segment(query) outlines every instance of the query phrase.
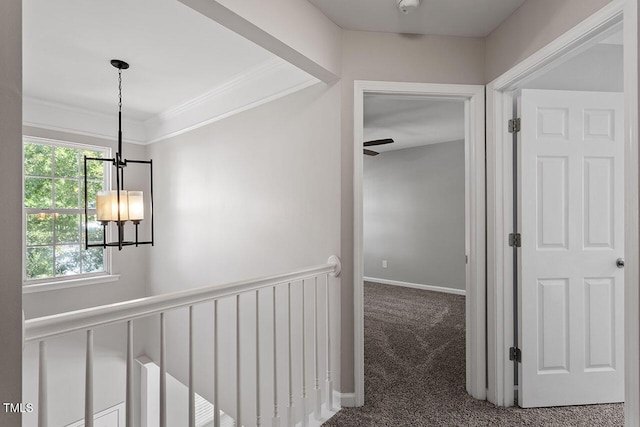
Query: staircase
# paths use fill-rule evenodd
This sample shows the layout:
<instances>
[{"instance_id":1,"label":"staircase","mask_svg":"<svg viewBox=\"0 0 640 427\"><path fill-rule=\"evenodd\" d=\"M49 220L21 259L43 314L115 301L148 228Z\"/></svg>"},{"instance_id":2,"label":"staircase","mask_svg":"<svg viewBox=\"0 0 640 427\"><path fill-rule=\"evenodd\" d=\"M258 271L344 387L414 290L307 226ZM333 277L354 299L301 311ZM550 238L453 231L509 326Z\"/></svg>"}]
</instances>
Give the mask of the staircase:
<instances>
[{"instance_id":1,"label":"staircase","mask_svg":"<svg viewBox=\"0 0 640 427\"><path fill-rule=\"evenodd\" d=\"M94 381L94 329L106 326L121 325L122 341L126 343L125 422L126 427L185 426L193 427L262 426L286 427L319 425L335 412L333 401L332 362L337 356L332 352L333 332L331 303L334 296L332 280L340 274L340 260L332 255L327 263L279 275L171 293L33 319L25 321L25 344L38 346L37 402L34 406L38 427L51 426L48 407L49 393L61 393L48 387L47 345L51 339L79 332L84 334L84 400L72 404L84 406L84 426L94 427L95 407L96 393ZM149 346L155 353L152 358L134 358L134 337L158 344ZM171 409L178 394L184 398L187 410L177 414ZM134 321L149 325L140 338L134 336ZM172 367L179 375L169 372L168 366ZM136 376L140 369L146 374Z\"/></svg>"}]
</instances>

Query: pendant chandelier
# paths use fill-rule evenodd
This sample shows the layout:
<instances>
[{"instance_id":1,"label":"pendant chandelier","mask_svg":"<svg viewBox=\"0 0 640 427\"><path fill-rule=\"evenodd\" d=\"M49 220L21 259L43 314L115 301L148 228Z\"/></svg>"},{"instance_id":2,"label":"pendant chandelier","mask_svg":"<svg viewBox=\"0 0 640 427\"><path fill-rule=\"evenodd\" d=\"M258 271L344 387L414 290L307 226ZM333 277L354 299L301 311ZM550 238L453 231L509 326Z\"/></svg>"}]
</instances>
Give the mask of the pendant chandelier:
<instances>
[{"instance_id":1,"label":"pendant chandelier","mask_svg":"<svg viewBox=\"0 0 640 427\"><path fill-rule=\"evenodd\" d=\"M84 156L84 200L85 222L85 249L92 247L116 247L120 250L126 246L154 245L153 216L153 173L152 160L141 160L127 159L123 157L122 134L122 70L129 69L129 64L121 60L115 59L110 62L118 71L118 150L114 158L109 159ZM87 170L87 162L105 162L112 167L116 177L116 190L98 192L96 197L95 204L96 219L102 227L102 243L90 242L89 237L89 212ZM148 200L146 200L143 191L129 189L125 189L125 169L136 166L148 167L150 185ZM149 206L148 220L150 231L150 240L140 241L139 236L139 227L145 219L145 203ZM117 226L118 241L108 241L107 236L110 222ZM133 224L135 231L135 239L125 240L125 225L129 221Z\"/></svg>"}]
</instances>

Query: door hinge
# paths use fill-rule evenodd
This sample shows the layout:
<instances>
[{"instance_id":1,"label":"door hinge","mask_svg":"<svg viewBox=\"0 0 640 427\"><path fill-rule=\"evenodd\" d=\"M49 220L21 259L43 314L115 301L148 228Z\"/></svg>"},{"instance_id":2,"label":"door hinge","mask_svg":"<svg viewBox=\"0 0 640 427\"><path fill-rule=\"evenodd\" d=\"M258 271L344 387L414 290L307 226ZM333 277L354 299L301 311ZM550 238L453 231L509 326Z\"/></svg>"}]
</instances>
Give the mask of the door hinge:
<instances>
[{"instance_id":1,"label":"door hinge","mask_svg":"<svg viewBox=\"0 0 640 427\"><path fill-rule=\"evenodd\" d=\"M519 233L510 233L509 236L509 246L514 247L521 247L521 234Z\"/></svg>"},{"instance_id":2,"label":"door hinge","mask_svg":"<svg viewBox=\"0 0 640 427\"><path fill-rule=\"evenodd\" d=\"M516 118L508 121L508 127L509 133L516 133L520 132L521 128L521 120L520 118Z\"/></svg>"},{"instance_id":3,"label":"door hinge","mask_svg":"<svg viewBox=\"0 0 640 427\"><path fill-rule=\"evenodd\" d=\"M515 361L519 363L521 363L521 351L519 348L515 347L510 347L509 352L509 360L511 361Z\"/></svg>"}]
</instances>

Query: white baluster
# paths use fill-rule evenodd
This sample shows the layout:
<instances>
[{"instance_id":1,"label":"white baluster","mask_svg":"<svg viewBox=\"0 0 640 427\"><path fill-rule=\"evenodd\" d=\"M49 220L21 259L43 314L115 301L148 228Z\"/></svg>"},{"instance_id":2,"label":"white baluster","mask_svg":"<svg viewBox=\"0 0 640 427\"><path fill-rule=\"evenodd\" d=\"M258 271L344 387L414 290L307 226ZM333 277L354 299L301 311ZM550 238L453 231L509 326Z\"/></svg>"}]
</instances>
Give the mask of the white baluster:
<instances>
[{"instance_id":1,"label":"white baluster","mask_svg":"<svg viewBox=\"0 0 640 427\"><path fill-rule=\"evenodd\" d=\"M166 406L166 352L165 329L165 314L160 312L160 388L159 392L160 398L159 411L160 427L167 427Z\"/></svg>"},{"instance_id":2,"label":"white baluster","mask_svg":"<svg viewBox=\"0 0 640 427\"><path fill-rule=\"evenodd\" d=\"M307 399L306 376L306 341L305 308L305 283L304 278L301 283L302 291L302 306L301 310L302 316L302 321L301 325L302 331L302 397L301 401L302 423L302 427L308 427L309 421L309 417L307 413Z\"/></svg>"},{"instance_id":3,"label":"white baluster","mask_svg":"<svg viewBox=\"0 0 640 427\"><path fill-rule=\"evenodd\" d=\"M189 395L189 427L195 427L195 396L194 373L194 349L193 326L193 306L189 306L189 356L188 373Z\"/></svg>"},{"instance_id":4,"label":"white baluster","mask_svg":"<svg viewBox=\"0 0 640 427\"><path fill-rule=\"evenodd\" d=\"M319 386L319 356L318 333L318 279L317 275L314 279L314 371L315 375L314 390L314 418L319 421L321 417L321 407L322 399L321 390Z\"/></svg>"},{"instance_id":5,"label":"white baluster","mask_svg":"<svg viewBox=\"0 0 640 427\"><path fill-rule=\"evenodd\" d=\"M127 351L126 374L126 427L134 427L134 375L133 371L134 367L133 362L133 323L130 319L127 323Z\"/></svg>"},{"instance_id":6,"label":"white baluster","mask_svg":"<svg viewBox=\"0 0 640 427\"><path fill-rule=\"evenodd\" d=\"M235 427L242 427L241 416L242 416L241 409L242 409L241 404L241 368L241 356L240 349L241 351L240 340L240 295L236 295L236 385L237 383L236 392L236 414Z\"/></svg>"},{"instance_id":7,"label":"white baluster","mask_svg":"<svg viewBox=\"0 0 640 427\"><path fill-rule=\"evenodd\" d=\"M256 315L256 426L259 427L261 426L261 419L260 396L260 348L259 343L260 339L259 330L259 290L256 290L256 303L255 307Z\"/></svg>"},{"instance_id":8,"label":"white baluster","mask_svg":"<svg viewBox=\"0 0 640 427\"><path fill-rule=\"evenodd\" d=\"M326 364L327 368L326 385L326 406L329 411L333 411L333 388L331 376L331 332L330 325L331 327L330 316L331 316L330 309L330 297L329 274L326 274L326 331L327 347Z\"/></svg>"},{"instance_id":9,"label":"white baluster","mask_svg":"<svg viewBox=\"0 0 640 427\"><path fill-rule=\"evenodd\" d=\"M93 330L87 330L86 345L86 360L85 383L85 420L84 427L94 427L93 406Z\"/></svg>"},{"instance_id":10,"label":"white baluster","mask_svg":"<svg viewBox=\"0 0 640 427\"><path fill-rule=\"evenodd\" d=\"M214 415L214 427L220 427L220 415L218 393L218 347L219 349L218 340L218 300L214 300L214 305L214 371L214 393L213 397Z\"/></svg>"},{"instance_id":11,"label":"white baluster","mask_svg":"<svg viewBox=\"0 0 640 427\"><path fill-rule=\"evenodd\" d=\"M288 384L289 398L287 412L287 422L289 427L294 427L295 424L294 419L293 391L292 384L292 343L291 336L292 338L291 328L291 313L292 309L291 298L291 283L288 283Z\"/></svg>"},{"instance_id":12,"label":"white baluster","mask_svg":"<svg viewBox=\"0 0 640 427\"><path fill-rule=\"evenodd\" d=\"M38 383L38 427L47 427L48 423L48 408L47 373L46 350L46 341L39 341L39 360Z\"/></svg>"},{"instance_id":13,"label":"white baluster","mask_svg":"<svg viewBox=\"0 0 640 427\"><path fill-rule=\"evenodd\" d=\"M276 288L274 285L272 294L273 298L272 300L273 318L273 393L274 397L273 403L274 407L273 412L272 427L280 427L280 419L278 411L278 400L277 377L277 336L276 329L277 331L276 320Z\"/></svg>"}]
</instances>

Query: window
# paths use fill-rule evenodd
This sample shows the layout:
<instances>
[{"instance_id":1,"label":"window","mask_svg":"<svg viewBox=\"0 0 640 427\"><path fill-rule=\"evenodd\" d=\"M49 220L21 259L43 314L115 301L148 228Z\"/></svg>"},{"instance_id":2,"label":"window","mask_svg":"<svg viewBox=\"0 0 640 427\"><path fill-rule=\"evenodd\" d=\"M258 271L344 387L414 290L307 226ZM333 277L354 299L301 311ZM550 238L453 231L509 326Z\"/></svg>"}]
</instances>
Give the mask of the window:
<instances>
[{"instance_id":1,"label":"window","mask_svg":"<svg viewBox=\"0 0 640 427\"><path fill-rule=\"evenodd\" d=\"M84 156L95 157L110 157L110 150L106 148L30 138L25 138L24 143L24 251L25 255L24 270L24 282L48 281L76 276L104 274L107 270L107 251L101 247L85 249L84 224ZM98 162L87 162L89 212L89 241L102 242L102 228L95 220L95 202L97 192L108 188L108 168Z\"/></svg>"}]
</instances>

